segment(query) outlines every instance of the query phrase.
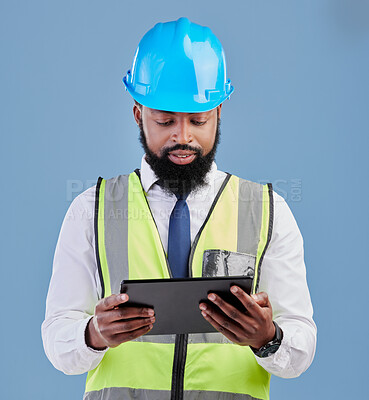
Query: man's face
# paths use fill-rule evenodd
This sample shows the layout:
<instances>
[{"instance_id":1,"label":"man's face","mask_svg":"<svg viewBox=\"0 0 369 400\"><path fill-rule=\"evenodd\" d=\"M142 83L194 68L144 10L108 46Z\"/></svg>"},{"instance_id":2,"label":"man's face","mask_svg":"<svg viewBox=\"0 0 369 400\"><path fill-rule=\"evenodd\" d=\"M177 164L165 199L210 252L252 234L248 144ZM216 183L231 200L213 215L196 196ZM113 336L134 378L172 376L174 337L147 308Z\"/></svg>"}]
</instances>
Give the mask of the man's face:
<instances>
[{"instance_id":1,"label":"man's face","mask_svg":"<svg viewBox=\"0 0 369 400\"><path fill-rule=\"evenodd\" d=\"M163 154L163 150L167 148L171 148L178 144L188 145L197 149L201 150L204 156L210 152L214 145L218 118L217 113L217 109L219 109L219 119L220 115L221 106L208 112L189 114L191 113L168 112L152 109L142 106L141 110L136 104L134 107L134 114L137 124L142 118L142 123L145 134L147 144L151 151L160 158ZM170 152L169 159L174 163L180 165L184 165L193 161L195 157L192 151L178 151Z\"/></svg>"},{"instance_id":2,"label":"man's face","mask_svg":"<svg viewBox=\"0 0 369 400\"><path fill-rule=\"evenodd\" d=\"M216 146L219 139L219 125L221 109L221 105L215 109L201 113L191 113L169 112L152 109L135 105L133 110L135 119L140 128L140 139L146 153L146 160L167 189L175 193L179 193L194 190L204 184L205 175L210 169L215 156Z\"/></svg>"}]
</instances>

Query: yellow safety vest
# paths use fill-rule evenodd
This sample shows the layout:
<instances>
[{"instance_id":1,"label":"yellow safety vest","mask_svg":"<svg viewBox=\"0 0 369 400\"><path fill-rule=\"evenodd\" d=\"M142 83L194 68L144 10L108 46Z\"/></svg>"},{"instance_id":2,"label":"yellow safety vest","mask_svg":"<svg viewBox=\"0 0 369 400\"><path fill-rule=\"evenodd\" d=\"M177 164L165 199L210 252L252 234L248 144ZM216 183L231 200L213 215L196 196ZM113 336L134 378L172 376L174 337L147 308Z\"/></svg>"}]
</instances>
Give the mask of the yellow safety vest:
<instances>
[{"instance_id":1,"label":"yellow safety vest","mask_svg":"<svg viewBox=\"0 0 369 400\"><path fill-rule=\"evenodd\" d=\"M270 374L259 365L249 347L236 345L219 333L170 335L147 335L108 350L99 365L87 375L85 400L105 399L112 400L123 399L187 399L269 399ZM273 222L273 193L271 184L264 185L244 180L228 174L215 198L210 210L192 245L189 262L189 277L246 275L253 276L253 292L257 292L263 258L271 237ZM171 274L165 253L140 180L138 170L128 175L123 175L107 180L99 178L96 190L95 229L96 253L102 288L102 297L118 293L122 279L170 278ZM211 251L221 251L225 256L214 269Z\"/></svg>"}]
</instances>

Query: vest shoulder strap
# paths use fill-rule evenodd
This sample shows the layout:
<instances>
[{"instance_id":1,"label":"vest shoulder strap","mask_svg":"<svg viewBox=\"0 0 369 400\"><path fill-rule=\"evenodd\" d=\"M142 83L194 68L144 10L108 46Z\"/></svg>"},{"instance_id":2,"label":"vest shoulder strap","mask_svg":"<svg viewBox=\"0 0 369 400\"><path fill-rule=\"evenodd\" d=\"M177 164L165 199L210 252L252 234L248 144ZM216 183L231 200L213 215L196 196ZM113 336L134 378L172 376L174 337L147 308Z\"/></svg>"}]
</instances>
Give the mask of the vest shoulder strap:
<instances>
[{"instance_id":1,"label":"vest shoulder strap","mask_svg":"<svg viewBox=\"0 0 369 400\"><path fill-rule=\"evenodd\" d=\"M255 294L259 289L261 270L263 259L270 242L273 230L274 208L273 190L272 183L262 184L239 178L239 200L238 204L239 210L238 239L238 251L247 253L251 251L242 247L245 242L252 247L252 253L256 254L255 272L253 288ZM248 238L244 235L250 235L250 229L254 232L253 239Z\"/></svg>"}]
</instances>

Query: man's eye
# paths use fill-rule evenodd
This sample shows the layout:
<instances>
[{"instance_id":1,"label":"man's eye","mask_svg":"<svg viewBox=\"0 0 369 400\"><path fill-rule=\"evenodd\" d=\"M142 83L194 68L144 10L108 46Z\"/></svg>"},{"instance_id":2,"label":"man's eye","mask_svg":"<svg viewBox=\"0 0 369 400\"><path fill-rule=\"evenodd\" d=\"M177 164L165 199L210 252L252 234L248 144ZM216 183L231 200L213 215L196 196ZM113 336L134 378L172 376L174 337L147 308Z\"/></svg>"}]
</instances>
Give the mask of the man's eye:
<instances>
[{"instance_id":1,"label":"man's eye","mask_svg":"<svg viewBox=\"0 0 369 400\"><path fill-rule=\"evenodd\" d=\"M171 120L169 121L162 122L156 121L156 122L158 125L163 126L168 126L172 124L174 122Z\"/></svg>"},{"instance_id":2,"label":"man's eye","mask_svg":"<svg viewBox=\"0 0 369 400\"><path fill-rule=\"evenodd\" d=\"M191 123L197 126L199 126L203 125L208 121L202 121L192 120Z\"/></svg>"}]
</instances>

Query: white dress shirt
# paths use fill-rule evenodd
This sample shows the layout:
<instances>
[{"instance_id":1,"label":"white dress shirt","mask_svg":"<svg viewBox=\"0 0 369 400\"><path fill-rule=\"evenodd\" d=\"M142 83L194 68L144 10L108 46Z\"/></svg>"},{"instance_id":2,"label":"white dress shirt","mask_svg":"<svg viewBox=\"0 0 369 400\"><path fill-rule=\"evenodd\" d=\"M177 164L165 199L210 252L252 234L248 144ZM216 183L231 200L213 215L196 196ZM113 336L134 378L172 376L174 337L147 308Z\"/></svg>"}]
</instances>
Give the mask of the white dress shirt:
<instances>
[{"instance_id":1,"label":"white dress shirt","mask_svg":"<svg viewBox=\"0 0 369 400\"><path fill-rule=\"evenodd\" d=\"M54 256L53 269L46 305L46 315L42 327L42 338L46 354L54 367L68 374L81 374L95 368L103 358L105 351L97 351L88 347L85 342L85 331L88 321L94 313L95 306L101 297L101 287L95 255L94 226L95 187L91 187L75 198L68 210L62 225ZM303 254L303 240L293 215L283 198L274 192L274 214L273 231L270 243L263 260L260 279L260 291L264 291L268 294L273 310L273 318L282 329L284 334L281 346L275 354L263 359L255 356L258 363L266 370L275 375L286 378L296 377L308 368L314 357L316 342L316 327L312 317L313 311L306 280L306 273ZM170 214L177 200L174 195L169 194L156 184L157 178L143 157L141 164L141 180L165 250L167 246ZM191 230L191 242L195 238L225 177L225 173L218 170L214 162L208 175L206 185L188 196L187 201L190 212Z\"/></svg>"}]
</instances>

